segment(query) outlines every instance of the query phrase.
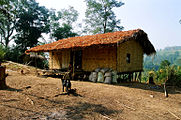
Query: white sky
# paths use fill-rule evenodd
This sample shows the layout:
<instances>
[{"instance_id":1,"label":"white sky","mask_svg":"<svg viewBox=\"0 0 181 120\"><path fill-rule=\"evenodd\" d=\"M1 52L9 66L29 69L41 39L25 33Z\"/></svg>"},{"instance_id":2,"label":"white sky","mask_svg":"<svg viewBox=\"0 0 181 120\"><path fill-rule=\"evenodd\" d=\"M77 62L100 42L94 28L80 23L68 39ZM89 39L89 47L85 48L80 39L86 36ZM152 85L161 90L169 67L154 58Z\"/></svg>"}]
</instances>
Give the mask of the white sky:
<instances>
[{"instance_id":1,"label":"white sky","mask_svg":"<svg viewBox=\"0 0 181 120\"><path fill-rule=\"evenodd\" d=\"M118 19L121 19L121 24L125 29L123 30L128 30L135 29L139 28L145 31L148 35L150 41L152 42L156 49L165 48L163 47L170 46L181 46L181 23L180 25L179 21L181 18L181 0L123 0L121 1L125 3L125 5L121 7L114 10ZM36 1L40 3L40 5L46 6L48 8L53 8L57 10L60 10L64 8L68 8L68 6L73 6L79 13L79 21L80 23L82 19L84 19L86 7L84 0L38 0Z\"/></svg>"}]
</instances>

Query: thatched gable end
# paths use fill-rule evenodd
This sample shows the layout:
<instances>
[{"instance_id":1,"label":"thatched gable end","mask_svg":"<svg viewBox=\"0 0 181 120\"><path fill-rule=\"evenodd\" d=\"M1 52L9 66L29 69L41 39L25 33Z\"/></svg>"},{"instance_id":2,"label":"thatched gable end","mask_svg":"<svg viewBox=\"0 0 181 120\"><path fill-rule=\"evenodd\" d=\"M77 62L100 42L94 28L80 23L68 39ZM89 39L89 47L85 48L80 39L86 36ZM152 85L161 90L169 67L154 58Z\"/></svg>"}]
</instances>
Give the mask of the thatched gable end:
<instances>
[{"instance_id":1,"label":"thatched gable end","mask_svg":"<svg viewBox=\"0 0 181 120\"><path fill-rule=\"evenodd\" d=\"M143 30L139 30L139 31L133 34L133 36L136 40L137 41L139 42L143 49L143 52L148 55L155 54L156 52L156 51L152 44L149 40L147 35Z\"/></svg>"}]
</instances>

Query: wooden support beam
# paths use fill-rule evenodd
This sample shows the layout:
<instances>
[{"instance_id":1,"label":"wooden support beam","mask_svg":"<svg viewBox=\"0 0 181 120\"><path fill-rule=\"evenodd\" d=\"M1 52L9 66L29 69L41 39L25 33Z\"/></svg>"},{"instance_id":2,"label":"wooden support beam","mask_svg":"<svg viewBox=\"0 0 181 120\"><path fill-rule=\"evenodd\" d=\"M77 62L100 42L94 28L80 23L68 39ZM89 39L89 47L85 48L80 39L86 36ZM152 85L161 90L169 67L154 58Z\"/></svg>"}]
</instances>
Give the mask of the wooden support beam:
<instances>
[{"instance_id":1,"label":"wooden support beam","mask_svg":"<svg viewBox=\"0 0 181 120\"><path fill-rule=\"evenodd\" d=\"M131 82L133 82L133 73L131 73Z\"/></svg>"},{"instance_id":2,"label":"wooden support beam","mask_svg":"<svg viewBox=\"0 0 181 120\"><path fill-rule=\"evenodd\" d=\"M73 77L74 79L75 71L75 51L73 51Z\"/></svg>"},{"instance_id":3,"label":"wooden support beam","mask_svg":"<svg viewBox=\"0 0 181 120\"><path fill-rule=\"evenodd\" d=\"M51 55L52 53L52 65L51 69L53 69L53 59L54 55L52 51Z\"/></svg>"},{"instance_id":4,"label":"wooden support beam","mask_svg":"<svg viewBox=\"0 0 181 120\"><path fill-rule=\"evenodd\" d=\"M137 81L137 73L135 71L135 77L134 75L135 79L134 77L136 83Z\"/></svg>"},{"instance_id":5,"label":"wooden support beam","mask_svg":"<svg viewBox=\"0 0 181 120\"><path fill-rule=\"evenodd\" d=\"M35 63L36 73L34 74L38 75L37 64L37 53L35 53Z\"/></svg>"},{"instance_id":6,"label":"wooden support beam","mask_svg":"<svg viewBox=\"0 0 181 120\"><path fill-rule=\"evenodd\" d=\"M129 73L128 80L129 78L129 82L131 82L131 73Z\"/></svg>"},{"instance_id":7,"label":"wooden support beam","mask_svg":"<svg viewBox=\"0 0 181 120\"><path fill-rule=\"evenodd\" d=\"M135 76L134 78L135 75L133 71L132 78L133 83L135 80Z\"/></svg>"},{"instance_id":8,"label":"wooden support beam","mask_svg":"<svg viewBox=\"0 0 181 120\"><path fill-rule=\"evenodd\" d=\"M141 84L141 80L142 72L139 72L139 77L138 75L139 81Z\"/></svg>"}]
</instances>

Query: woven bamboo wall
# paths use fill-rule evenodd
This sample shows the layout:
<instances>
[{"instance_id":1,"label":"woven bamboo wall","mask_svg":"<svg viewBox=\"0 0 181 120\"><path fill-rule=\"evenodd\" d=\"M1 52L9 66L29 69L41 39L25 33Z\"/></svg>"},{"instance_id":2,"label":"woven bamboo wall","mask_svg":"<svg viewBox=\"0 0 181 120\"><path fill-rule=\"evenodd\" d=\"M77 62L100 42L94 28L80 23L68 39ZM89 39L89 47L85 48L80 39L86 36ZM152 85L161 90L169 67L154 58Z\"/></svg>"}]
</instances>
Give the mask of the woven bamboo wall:
<instances>
[{"instance_id":1,"label":"woven bamboo wall","mask_svg":"<svg viewBox=\"0 0 181 120\"><path fill-rule=\"evenodd\" d=\"M86 71L92 71L96 69L97 68L110 68L116 70L116 47L105 47L99 48L93 47L91 48L87 48L82 51L82 69Z\"/></svg>"},{"instance_id":2,"label":"woven bamboo wall","mask_svg":"<svg viewBox=\"0 0 181 120\"><path fill-rule=\"evenodd\" d=\"M86 71L92 71L96 69L97 68L110 68L119 72L128 72L139 71L143 69L143 50L140 44L134 40L131 40L121 44L117 47L117 51L115 46L109 47L94 47L86 48L82 50L82 69ZM62 50L64 51L56 52L50 52L49 68L51 69L55 69L68 68L70 61L70 50ZM129 55L130 53L130 63L127 63L126 58L128 53ZM116 56L116 51L117 53L117 57Z\"/></svg>"},{"instance_id":3,"label":"woven bamboo wall","mask_svg":"<svg viewBox=\"0 0 181 120\"><path fill-rule=\"evenodd\" d=\"M70 50L63 50L62 53L62 68L68 68L70 63Z\"/></svg>"},{"instance_id":4,"label":"woven bamboo wall","mask_svg":"<svg viewBox=\"0 0 181 120\"><path fill-rule=\"evenodd\" d=\"M49 52L49 59L50 57L49 62L49 69L58 69L62 68L62 52Z\"/></svg>"},{"instance_id":5,"label":"woven bamboo wall","mask_svg":"<svg viewBox=\"0 0 181 120\"><path fill-rule=\"evenodd\" d=\"M134 40L129 40L131 41L128 41L119 45L117 49L117 71L120 72L130 72L143 70L143 50L140 44ZM126 58L128 53L129 55L130 53L130 63L127 63Z\"/></svg>"},{"instance_id":6,"label":"woven bamboo wall","mask_svg":"<svg viewBox=\"0 0 181 120\"><path fill-rule=\"evenodd\" d=\"M49 63L49 69L55 69L68 68L70 61L70 50L62 50L64 51L50 52L49 53L49 58L50 56Z\"/></svg>"}]
</instances>

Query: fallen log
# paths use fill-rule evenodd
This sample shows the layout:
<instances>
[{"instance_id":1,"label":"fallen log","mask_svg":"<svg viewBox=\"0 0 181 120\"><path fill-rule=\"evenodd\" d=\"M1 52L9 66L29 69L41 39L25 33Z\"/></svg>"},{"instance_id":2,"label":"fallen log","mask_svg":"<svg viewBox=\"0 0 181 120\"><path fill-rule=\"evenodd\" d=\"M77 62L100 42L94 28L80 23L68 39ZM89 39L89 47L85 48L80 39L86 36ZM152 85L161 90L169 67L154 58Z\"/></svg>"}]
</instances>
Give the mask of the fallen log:
<instances>
[{"instance_id":1,"label":"fallen log","mask_svg":"<svg viewBox=\"0 0 181 120\"><path fill-rule=\"evenodd\" d=\"M120 102L116 100L117 103L120 104L121 104L125 107L134 111L136 110L136 109L124 104L125 103L120 103Z\"/></svg>"},{"instance_id":2,"label":"fallen log","mask_svg":"<svg viewBox=\"0 0 181 120\"><path fill-rule=\"evenodd\" d=\"M181 120L181 118L180 118L177 116L172 112L168 110L168 112L178 120Z\"/></svg>"}]
</instances>

